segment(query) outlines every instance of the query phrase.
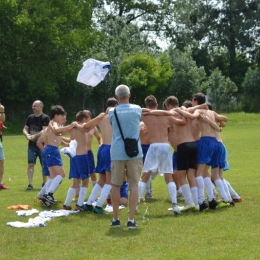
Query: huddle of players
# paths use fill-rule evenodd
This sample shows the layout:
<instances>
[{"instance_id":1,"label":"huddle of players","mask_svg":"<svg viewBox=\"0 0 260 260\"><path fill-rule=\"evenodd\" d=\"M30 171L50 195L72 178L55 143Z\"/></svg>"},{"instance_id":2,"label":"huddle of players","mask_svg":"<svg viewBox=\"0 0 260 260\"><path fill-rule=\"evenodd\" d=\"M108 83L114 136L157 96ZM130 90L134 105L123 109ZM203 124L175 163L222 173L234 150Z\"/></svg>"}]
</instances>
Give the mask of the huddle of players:
<instances>
[{"instance_id":1,"label":"huddle of players","mask_svg":"<svg viewBox=\"0 0 260 260\"><path fill-rule=\"evenodd\" d=\"M187 106L179 108L178 99L172 95L164 101L164 106L167 111L157 109L158 105L155 96L148 96L145 100L146 107L143 111L142 121L140 125L140 137L143 148L144 159L144 172L139 183L139 200L149 179L157 172L163 173L173 205L174 214L178 214L182 211L192 210L196 209L201 211L208 208L214 209L218 207L230 206L233 202L229 191L232 186L223 178L222 173L226 163L226 150L220 138L219 132L227 118L209 110L205 101L205 97L201 92L192 96L192 101L183 103ZM65 176L59 149L60 144L68 146L68 141L73 140L77 141L76 155L70 158L70 171L69 178L73 178L73 183L69 189L63 208L71 210L71 203L77 189L81 184L75 210L93 211L99 214L103 213L102 206L111 191L110 154L112 131L107 113L102 113L93 120L86 111L80 111L76 116L76 121L67 126L63 126L66 120L66 111L60 106L53 106L51 110L51 122L38 141L37 144L43 152L44 174L49 175L49 179L37 196L47 207L56 204L53 194ZM103 142L98 151L98 159L96 172L100 173L100 179L93 189L86 204L84 205L91 170L89 164L89 150L87 133L93 129L98 124L102 135ZM180 208L177 204L177 191L180 187L187 206ZM217 202L214 194L211 178L217 187L223 201ZM106 107L113 107L118 104L115 98L109 98ZM206 189L209 201L209 205L205 202L204 189ZM99 199L95 208L91 205L100 193ZM62 136L71 133L71 138L68 140ZM171 156L169 142L175 150ZM210 166L212 170L211 177L208 170Z\"/></svg>"},{"instance_id":2,"label":"huddle of players","mask_svg":"<svg viewBox=\"0 0 260 260\"><path fill-rule=\"evenodd\" d=\"M173 96L168 97L164 102L164 107L167 111L157 110L157 102L154 96L149 96L145 99L146 107L150 110L148 114L150 118L145 121L150 136L157 135L156 137L150 140L150 144L144 164L144 173L139 184L139 198L143 191L144 186L152 172L155 173L155 167L159 165L159 172L164 174L172 202L173 206L172 210L176 214L180 214L181 211L196 210L202 211L208 208L213 209L220 207L227 207L234 204L234 200L241 202L242 200L235 192L227 181L223 177L223 170L226 169L227 161L227 153L220 136L221 127L225 126L224 122L228 120L225 116L220 115L213 111L208 109L208 105L205 102L205 95L201 93L197 93L192 96L192 101L188 102L184 102L184 106L179 109L178 99ZM174 149L172 161L174 184L169 177L169 171L164 163L166 160L169 167L170 164L169 159L169 149L165 141L165 128L168 128L168 140ZM180 187L187 206L181 208L177 206L177 201L176 197L177 189L175 186ZM214 182L222 198L222 202L218 202L215 197L212 181ZM170 116L173 117L178 121L170 123L165 127L166 118ZM209 201L207 204L204 194L204 189L206 189ZM208 171L211 166L211 177ZM234 198L231 197L230 191L232 191ZM150 150L152 146L154 150Z\"/></svg>"}]
</instances>

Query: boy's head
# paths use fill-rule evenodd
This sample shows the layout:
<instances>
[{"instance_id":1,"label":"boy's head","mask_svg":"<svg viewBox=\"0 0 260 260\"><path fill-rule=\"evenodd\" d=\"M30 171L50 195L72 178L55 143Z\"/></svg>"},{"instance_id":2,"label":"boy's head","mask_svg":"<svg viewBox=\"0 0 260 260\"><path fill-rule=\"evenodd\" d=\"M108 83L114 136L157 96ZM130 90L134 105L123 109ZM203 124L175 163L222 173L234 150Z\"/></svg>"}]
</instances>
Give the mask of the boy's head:
<instances>
[{"instance_id":1,"label":"boy's head","mask_svg":"<svg viewBox=\"0 0 260 260\"><path fill-rule=\"evenodd\" d=\"M92 113L88 110L83 110L83 112L87 113L90 119L92 119Z\"/></svg>"},{"instance_id":2,"label":"boy's head","mask_svg":"<svg viewBox=\"0 0 260 260\"><path fill-rule=\"evenodd\" d=\"M157 103L157 99L152 95L150 95L146 97L144 101L145 101L145 104L147 108L153 109L157 109L158 105Z\"/></svg>"},{"instance_id":3,"label":"boy's head","mask_svg":"<svg viewBox=\"0 0 260 260\"><path fill-rule=\"evenodd\" d=\"M88 110L83 110L85 111L79 111L76 115L76 121L79 122L85 121L84 120L84 119L88 120L90 117L88 113L86 111Z\"/></svg>"},{"instance_id":4,"label":"boy's head","mask_svg":"<svg viewBox=\"0 0 260 260\"><path fill-rule=\"evenodd\" d=\"M207 102L207 103L209 110L213 110L212 104L209 102Z\"/></svg>"},{"instance_id":5,"label":"boy's head","mask_svg":"<svg viewBox=\"0 0 260 260\"><path fill-rule=\"evenodd\" d=\"M165 102L165 106L167 110L171 110L169 109L177 107L179 106L179 102L177 98L178 97L172 96L168 96L170 97L167 97L165 101L163 102Z\"/></svg>"},{"instance_id":6,"label":"boy's head","mask_svg":"<svg viewBox=\"0 0 260 260\"><path fill-rule=\"evenodd\" d=\"M201 93L197 93L192 96L192 102L193 106L196 105L200 105L205 103L206 102L206 98L204 94L200 92Z\"/></svg>"},{"instance_id":7,"label":"boy's head","mask_svg":"<svg viewBox=\"0 0 260 260\"><path fill-rule=\"evenodd\" d=\"M182 105L183 106L187 108L192 107L192 102L189 100L185 100Z\"/></svg>"},{"instance_id":8,"label":"boy's head","mask_svg":"<svg viewBox=\"0 0 260 260\"><path fill-rule=\"evenodd\" d=\"M50 113L51 120L52 119L56 118L54 117L56 116L63 115L61 116L66 116L67 114L63 107L59 105L54 105L56 106L51 106Z\"/></svg>"},{"instance_id":9,"label":"boy's head","mask_svg":"<svg viewBox=\"0 0 260 260\"><path fill-rule=\"evenodd\" d=\"M118 105L119 104L117 100L116 99L112 97L113 98L109 98L107 99L106 108L110 107L114 107Z\"/></svg>"}]
</instances>

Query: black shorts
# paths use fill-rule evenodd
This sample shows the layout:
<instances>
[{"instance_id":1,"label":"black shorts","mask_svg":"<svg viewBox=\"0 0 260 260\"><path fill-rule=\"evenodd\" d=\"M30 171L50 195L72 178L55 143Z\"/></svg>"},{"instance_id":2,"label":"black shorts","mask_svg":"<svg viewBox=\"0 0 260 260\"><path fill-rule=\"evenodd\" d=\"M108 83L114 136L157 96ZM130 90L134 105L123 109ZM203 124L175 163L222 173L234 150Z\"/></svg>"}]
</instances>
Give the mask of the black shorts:
<instances>
[{"instance_id":1,"label":"black shorts","mask_svg":"<svg viewBox=\"0 0 260 260\"><path fill-rule=\"evenodd\" d=\"M186 142L181 144L177 146L177 170L181 170L196 169L197 167L197 146L195 141L193 142Z\"/></svg>"}]
</instances>

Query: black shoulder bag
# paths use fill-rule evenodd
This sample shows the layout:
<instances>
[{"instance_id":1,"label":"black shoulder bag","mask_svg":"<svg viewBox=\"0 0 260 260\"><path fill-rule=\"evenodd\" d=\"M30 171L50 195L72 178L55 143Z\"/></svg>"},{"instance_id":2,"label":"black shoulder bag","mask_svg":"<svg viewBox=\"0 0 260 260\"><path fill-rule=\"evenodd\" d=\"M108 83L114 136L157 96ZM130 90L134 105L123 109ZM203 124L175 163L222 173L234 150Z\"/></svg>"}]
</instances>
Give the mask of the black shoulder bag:
<instances>
[{"instance_id":1,"label":"black shoulder bag","mask_svg":"<svg viewBox=\"0 0 260 260\"><path fill-rule=\"evenodd\" d=\"M139 152L138 147L138 140L140 139L137 140L133 138L124 138L120 124L117 116L116 109L115 107L114 112L116 119L121 135L122 139L123 139L126 153L129 157L133 157L137 156Z\"/></svg>"}]
</instances>

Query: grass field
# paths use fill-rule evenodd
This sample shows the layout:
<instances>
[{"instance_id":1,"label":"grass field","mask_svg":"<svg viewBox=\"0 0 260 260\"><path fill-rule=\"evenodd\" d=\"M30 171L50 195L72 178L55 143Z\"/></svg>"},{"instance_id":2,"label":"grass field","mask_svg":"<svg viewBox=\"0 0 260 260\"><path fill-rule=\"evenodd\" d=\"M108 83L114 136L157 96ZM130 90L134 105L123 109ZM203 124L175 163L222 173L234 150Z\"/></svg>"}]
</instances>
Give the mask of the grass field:
<instances>
[{"instance_id":1,"label":"grass field","mask_svg":"<svg viewBox=\"0 0 260 260\"><path fill-rule=\"evenodd\" d=\"M171 205L168 195L167 188L162 177L157 177L153 183L153 194L157 199L141 203L136 219L139 226L137 230L129 230L124 226L118 229L111 229L109 225L112 214L99 215L83 212L66 217L56 218L46 223L46 227L28 228L13 228L5 224L10 221L20 221L27 222L30 217L18 217L15 212L7 209L9 205L26 204L41 211L46 209L40 204L34 202L34 198L37 194L42 182L39 164L36 165L33 191L26 191L27 183L26 169L27 165L27 142L22 135L4 135L5 168L4 181L10 190L0 190L1 216L0 226L1 230L0 243L0 259L107 259L190 259L194 260L201 259L260 259L260 228L259 171L260 167L259 154L260 140L259 136L260 124L260 114L228 114L229 121L222 134L223 139L228 151L231 169L223 174L243 199L243 203L237 203L236 207L198 212L183 213L179 216L174 216L167 210ZM53 209L60 209L65 199L67 190L71 183L66 177L55 196L59 203ZM125 225L127 220L127 208L120 211L121 224ZM69 166L69 158L63 157L64 166L67 173ZM93 143L93 153L97 152L97 144ZM178 205L183 205L182 200Z\"/></svg>"}]
</instances>

